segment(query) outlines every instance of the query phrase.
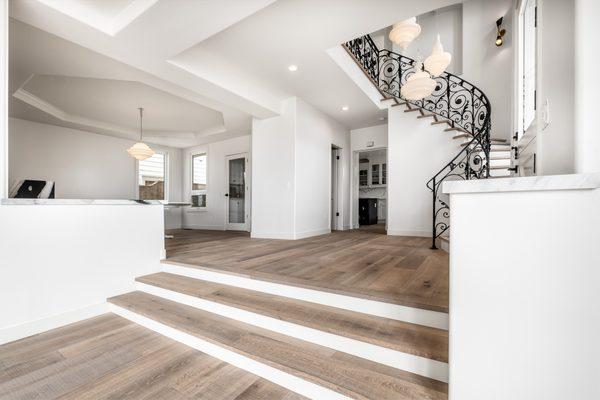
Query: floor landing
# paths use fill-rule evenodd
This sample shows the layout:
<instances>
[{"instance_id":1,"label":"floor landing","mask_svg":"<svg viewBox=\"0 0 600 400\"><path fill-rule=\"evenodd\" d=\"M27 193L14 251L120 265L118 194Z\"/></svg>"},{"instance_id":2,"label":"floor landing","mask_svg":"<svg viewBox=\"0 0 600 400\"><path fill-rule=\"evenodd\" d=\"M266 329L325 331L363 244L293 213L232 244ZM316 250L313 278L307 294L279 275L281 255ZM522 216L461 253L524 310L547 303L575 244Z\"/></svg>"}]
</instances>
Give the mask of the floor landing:
<instances>
[{"instance_id":1,"label":"floor landing","mask_svg":"<svg viewBox=\"0 0 600 400\"><path fill-rule=\"evenodd\" d=\"M169 230L176 238L166 240L167 260L175 262L299 286L442 312L448 312L448 254L441 250L431 250L429 238L415 237L387 236L382 229L374 228L334 232L330 234L292 241L268 239L254 239L244 232L197 230Z\"/></svg>"}]
</instances>

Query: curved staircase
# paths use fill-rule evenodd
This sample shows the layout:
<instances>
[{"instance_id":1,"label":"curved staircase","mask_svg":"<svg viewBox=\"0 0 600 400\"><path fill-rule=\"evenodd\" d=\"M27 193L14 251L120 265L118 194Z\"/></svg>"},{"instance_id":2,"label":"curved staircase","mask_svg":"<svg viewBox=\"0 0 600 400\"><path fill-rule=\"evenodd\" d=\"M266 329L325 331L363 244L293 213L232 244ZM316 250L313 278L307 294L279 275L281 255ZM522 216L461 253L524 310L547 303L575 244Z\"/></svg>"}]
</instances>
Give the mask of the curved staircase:
<instances>
[{"instance_id":1,"label":"curved staircase","mask_svg":"<svg viewBox=\"0 0 600 400\"><path fill-rule=\"evenodd\" d=\"M491 104L486 95L476 86L453 74L445 72L434 78L437 84L433 94L421 100L410 101L401 97L401 87L411 75L415 73L417 62L410 58L386 49L379 49L369 34L347 42L342 45L383 97L380 102L388 107L404 106L406 113L414 113L418 119L431 118L431 125L443 127L443 132L449 132L457 142L459 150L456 155L439 170L425 185L432 193L432 249L436 249L440 241L448 241L450 209L448 200L441 190L443 182L447 180L461 180L494 178L510 176L511 148L506 139L491 137Z\"/></svg>"}]
</instances>

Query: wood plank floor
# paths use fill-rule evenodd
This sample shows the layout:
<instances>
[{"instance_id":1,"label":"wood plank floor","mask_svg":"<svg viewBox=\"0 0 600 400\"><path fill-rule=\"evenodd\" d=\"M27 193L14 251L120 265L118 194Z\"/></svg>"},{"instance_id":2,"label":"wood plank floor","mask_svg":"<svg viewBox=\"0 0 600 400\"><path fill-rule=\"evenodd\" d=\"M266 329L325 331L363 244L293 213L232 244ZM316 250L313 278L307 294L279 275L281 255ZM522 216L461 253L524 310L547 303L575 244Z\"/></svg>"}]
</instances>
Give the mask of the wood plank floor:
<instances>
[{"instance_id":1,"label":"wood plank floor","mask_svg":"<svg viewBox=\"0 0 600 400\"><path fill-rule=\"evenodd\" d=\"M390 236L381 234L380 230L366 229L334 232L330 234L293 241L249 238L248 233L200 230L172 230L167 233L175 234L175 239L166 240L167 258L170 261L288 284L443 312L448 312L448 254L441 250L431 250L429 238Z\"/></svg>"},{"instance_id":2,"label":"wood plank floor","mask_svg":"<svg viewBox=\"0 0 600 400\"><path fill-rule=\"evenodd\" d=\"M240 369L160 335L113 314L107 314L0 346L0 399L148 399L165 399L173 400L186 399L225 400L298 400L304 397Z\"/></svg>"},{"instance_id":3,"label":"wood plank floor","mask_svg":"<svg viewBox=\"0 0 600 400\"><path fill-rule=\"evenodd\" d=\"M359 400L421 400L426 399L447 400L447 384L330 349L260 328L142 292L132 292L109 299L111 303L176 329L301 378Z\"/></svg>"},{"instance_id":4,"label":"wood plank floor","mask_svg":"<svg viewBox=\"0 0 600 400\"><path fill-rule=\"evenodd\" d=\"M280 320L300 325L407 353L443 362L448 362L448 331L360 313L241 288L193 279L163 272L136 278L138 282L154 286L263 315Z\"/></svg>"}]
</instances>

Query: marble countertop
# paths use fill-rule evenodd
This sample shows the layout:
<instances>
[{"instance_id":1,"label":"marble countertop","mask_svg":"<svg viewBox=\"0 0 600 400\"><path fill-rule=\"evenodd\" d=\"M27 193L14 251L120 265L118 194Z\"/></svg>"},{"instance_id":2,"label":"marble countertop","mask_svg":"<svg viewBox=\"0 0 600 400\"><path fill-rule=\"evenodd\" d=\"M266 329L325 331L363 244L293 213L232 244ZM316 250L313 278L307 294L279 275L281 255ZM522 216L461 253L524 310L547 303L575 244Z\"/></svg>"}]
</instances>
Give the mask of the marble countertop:
<instances>
[{"instance_id":1,"label":"marble countertop","mask_svg":"<svg viewBox=\"0 0 600 400\"><path fill-rule=\"evenodd\" d=\"M155 200L141 201L121 199L38 199L16 198L9 198L7 199L2 199L0 202L1 205L164 205L159 201Z\"/></svg>"},{"instance_id":2,"label":"marble countertop","mask_svg":"<svg viewBox=\"0 0 600 400\"><path fill-rule=\"evenodd\" d=\"M471 193L515 192L526 191L544 191L567 190L587 190L600 188L600 173L592 173L588 174L575 174L565 175L543 176L508 178L461 181L447 181L443 183L442 192L448 194Z\"/></svg>"}]
</instances>

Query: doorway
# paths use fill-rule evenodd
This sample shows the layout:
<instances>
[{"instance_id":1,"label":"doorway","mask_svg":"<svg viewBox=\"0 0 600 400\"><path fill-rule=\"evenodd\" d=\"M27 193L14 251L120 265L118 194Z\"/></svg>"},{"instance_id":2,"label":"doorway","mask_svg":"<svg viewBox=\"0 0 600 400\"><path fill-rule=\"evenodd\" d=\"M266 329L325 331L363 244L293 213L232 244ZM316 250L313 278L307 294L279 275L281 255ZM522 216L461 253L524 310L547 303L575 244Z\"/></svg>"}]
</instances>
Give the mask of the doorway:
<instances>
[{"instance_id":1,"label":"doorway","mask_svg":"<svg viewBox=\"0 0 600 400\"><path fill-rule=\"evenodd\" d=\"M246 154L239 154L237 155L226 156L226 163L227 189L225 194L226 200L226 230L249 231L249 200L248 195L249 191L247 179L248 160Z\"/></svg>"},{"instance_id":2,"label":"doorway","mask_svg":"<svg viewBox=\"0 0 600 400\"><path fill-rule=\"evenodd\" d=\"M515 117L516 133L513 144L516 148L515 159L516 175L523 176L536 175L536 158L538 138L536 133L541 129L538 125L538 116L539 102L537 98L538 74L539 67L538 62L538 46L539 40L537 27L538 23L537 0L523 0L520 4L517 14L518 24L517 37L517 87L515 104L516 108Z\"/></svg>"},{"instance_id":3,"label":"doorway","mask_svg":"<svg viewBox=\"0 0 600 400\"><path fill-rule=\"evenodd\" d=\"M387 185L388 181L387 158L387 149L381 148L375 150L361 151L355 152L355 161L358 168L354 168L355 195L353 197L353 214L355 217L355 228L385 234L387 229Z\"/></svg>"},{"instance_id":4,"label":"doorway","mask_svg":"<svg viewBox=\"0 0 600 400\"><path fill-rule=\"evenodd\" d=\"M340 218L339 195L340 177L340 162L341 148L334 145L331 146L331 184L330 221L330 230L342 230L342 225L339 220Z\"/></svg>"}]
</instances>

